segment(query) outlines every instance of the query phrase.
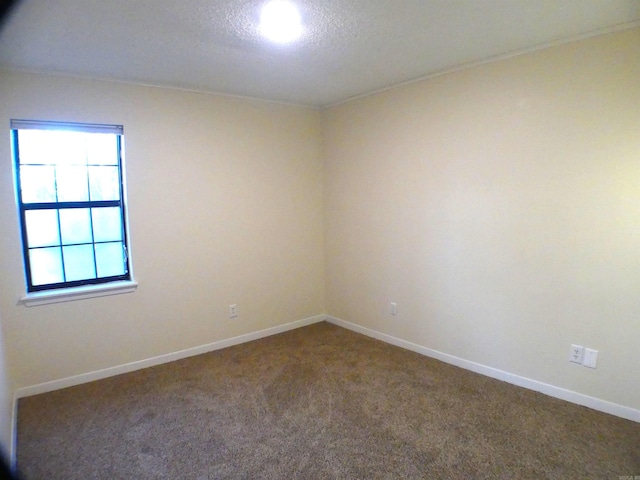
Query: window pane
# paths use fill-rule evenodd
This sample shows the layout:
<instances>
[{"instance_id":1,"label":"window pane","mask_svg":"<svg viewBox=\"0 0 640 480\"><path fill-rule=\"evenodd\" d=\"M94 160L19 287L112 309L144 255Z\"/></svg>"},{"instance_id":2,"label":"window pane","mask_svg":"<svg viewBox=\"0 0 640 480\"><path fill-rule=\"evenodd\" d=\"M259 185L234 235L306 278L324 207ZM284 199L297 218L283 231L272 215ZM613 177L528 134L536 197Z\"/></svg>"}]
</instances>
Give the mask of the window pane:
<instances>
[{"instance_id":1,"label":"window pane","mask_svg":"<svg viewBox=\"0 0 640 480\"><path fill-rule=\"evenodd\" d=\"M59 166L56 170L56 178L58 197L58 201L63 202L84 201L88 201L88 189L87 166Z\"/></svg>"},{"instance_id":2,"label":"window pane","mask_svg":"<svg viewBox=\"0 0 640 480\"><path fill-rule=\"evenodd\" d=\"M66 281L74 281L96 278L94 259L94 251L92 245L80 245L78 246L71 246L63 247L64 265Z\"/></svg>"},{"instance_id":3,"label":"window pane","mask_svg":"<svg viewBox=\"0 0 640 480\"><path fill-rule=\"evenodd\" d=\"M93 228L94 238L94 242L117 241L122 240L122 229L121 210L117 207L108 207L104 208L92 208Z\"/></svg>"},{"instance_id":4,"label":"window pane","mask_svg":"<svg viewBox=\"0 0 640 480\"><path fill-rule=\"evenodd\" d=\"M88 207L83 209L60 209L60 223L62 239L62 244L92 243L92 239L91 224L89 211Z\"/></svg>"},{"instance_id":5,"label":"window pane","mask_svg":"<svg viewBox=\"0 0 640 480\"><path fill-rule=\"evenodd\" d=\"M44 130L20 130L18 138L20 162L22 164L86 164L86 147L85 134L82 132L66 131Z\"/></svg>"},{"instance_id":6,"label":"window pane","mask_svg":"<svg viewBox=\"0 0 640 480\"><path fill-rule=\"evenodd\" d=\"M11 126L16 148L14 149L19 209L21 213L23 239L29 291L65 287L71 282L80 284L112 281L113 277L128 278L122 197L122 170L121 166L122 126L12 120Z\"/></svg>"},{"instance_id":7,"label":"window pane","mask_svg":"<svg viewBox=\"0 0 640 480\"><path fill-rule=\"evenodd\" d=\"M110 200L120 200L120 188L118 168L117 166L93 166L89 168L90 190L91 201Z\"/></svg>"},{"instance_id":8,"label":"window pane","mask_svg":"<svg viewBox=\"0 0 640 480\"><path fill-rule=\"evenodd\" d=\"M59 283L64 281L62 266L61 252L59 247L53 248L42 248L29 250L30 269L33 286L54 283Z\"/></svg>"},{"instance_id":9,"label":"window pane","mask_svg":"<svg viewBox=\"0 0 640 480\"><path fill-rule=\"evenodd\" d=\"M120 241L116 243L95 244L96 262L98 273L98 277L106 277L126 274L123 245Z\"/></svg>"},{"instance_id":10,"label":"window pane","mask_svg":"<svg viewBox=\"0 0 640 480\"><path fill-rule=\"evenodd\" d=\"M28 248L38 247L60 245L57 210L27 210L25 214L28 243Z\"/></svg>"},{"instance_id":11,"label":"window pane","mask_svg":"<svg viewBox=\"0 0 640 480\"><path fill-rule=\"evenodd\" d=\"M54 167L50 166L20 166L20 186L22 194L22 201L25 203L56 202Z\"/></svg>"},{"instance_id":12,"label":"window pane","mask_svg":"<svg viewBox=\"0 0 640 480\"><path fill-rule=\"evenodd\" d=\"M113 134L87 134L87 147L88 163L91 165L118 165L117 136Z\"/></svg>"},{"instance_id":13,"label":"window pane","mask_svg":"<svg viewBox=\"0 0 640 480\"><path fill-rule=\"evenodd\" d=\"M55 150L58 150L55 139L55 132L36 130L20 130L18 136L18 144L20 160L20 164L32 164L53 163L47 160Z\"/></svg>"}]
</instances>

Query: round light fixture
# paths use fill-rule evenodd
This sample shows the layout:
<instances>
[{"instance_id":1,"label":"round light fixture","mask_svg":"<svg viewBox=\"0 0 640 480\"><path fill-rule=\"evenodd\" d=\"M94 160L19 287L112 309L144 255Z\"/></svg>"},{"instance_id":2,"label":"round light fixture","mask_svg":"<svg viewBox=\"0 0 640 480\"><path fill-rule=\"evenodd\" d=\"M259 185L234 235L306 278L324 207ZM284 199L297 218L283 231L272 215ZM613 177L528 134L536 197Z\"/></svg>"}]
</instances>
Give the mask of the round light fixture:
<instances>
[{"instance_id":1,"label":"round light fixture","mask_svg":"<svg viewBox=\"0 0 640 480\"><path fill-rule=\"evenodd\" d=\"M303 28L302 27L300 14L296 6L292 3L286 0L273 0L263 6L260 17L260 31L263 36L276 43L289 43L295 40L301 36Z\"/></svg>"}]
</instances>

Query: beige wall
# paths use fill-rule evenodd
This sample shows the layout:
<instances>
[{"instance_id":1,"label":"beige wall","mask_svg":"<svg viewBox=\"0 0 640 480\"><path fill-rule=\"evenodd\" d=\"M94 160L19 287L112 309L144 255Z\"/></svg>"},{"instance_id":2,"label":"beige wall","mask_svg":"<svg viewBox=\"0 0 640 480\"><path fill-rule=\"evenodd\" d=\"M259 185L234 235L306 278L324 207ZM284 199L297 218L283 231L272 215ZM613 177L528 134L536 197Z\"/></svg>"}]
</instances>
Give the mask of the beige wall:
<instances>
[{"instance_id":1,"label":"beige wall","mask_svg":"<svg viewBox=\"0 0 640 480\"><path fill-rule=\"evenodd\" d=\"M504 371L638 409L640 405L640 326L640 28L569 44L437 77L337 106L323 113L327 314L416 344ZM567 362L571 342L600 350L596 371ZM398 302L398 316L388 315L388 303Z\"/></svg>"},{"instance_id":2,"label":"beige wall","mask_svg":"<svg viewBox=\"0 0 640 480\"><path fill-rule=\"evenodd\" d=\"M0 138L0 309L5 325L5 337L13 384L18 388L174 352L320 314L324 311L324 282L320 113L306 108L166 89L58 77L0 72L0 120L6 131ZM135 293L35 307L16 305L25 290L16 212L8 131L10 118L40 119L123 124L125 131L129 221L134 275L140 286ZM228 304L238 304L239 317L228 319Z\"/></svg>"}]
</instances>

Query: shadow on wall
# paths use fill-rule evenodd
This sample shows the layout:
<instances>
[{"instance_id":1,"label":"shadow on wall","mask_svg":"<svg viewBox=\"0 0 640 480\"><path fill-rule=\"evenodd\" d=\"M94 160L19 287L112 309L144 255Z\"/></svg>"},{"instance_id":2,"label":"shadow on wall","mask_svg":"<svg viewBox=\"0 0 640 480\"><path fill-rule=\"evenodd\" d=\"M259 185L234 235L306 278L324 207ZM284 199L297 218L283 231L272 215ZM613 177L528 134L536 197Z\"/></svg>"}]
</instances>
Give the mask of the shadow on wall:
<instances>
[{"instance_id":1,"label":"shadow on wall","mask_svg":"<svg viewBox=\"0 0 640 480\"><path fill-rule=\"evenodd\" d=\"M8 461L8 457L5 455L6 449L1 445L0 452L0 479L15 480L23 480L21 476L17 472L13 472Z\"/></svg>"},{"instance_id":2,"label":"shadow on wall","mask_svg":"<svg viewBox=\"0 0 640 480\"><path fill-rule=\"evenodd\" d=\"M12 472L8 461L7 460L5 445L0 445L0 478L13 479L21 478ZM5 0L0 6L0 31L2 28L6 20L13 9L18 4L18 0Z\"/></svg>"},{"instance_id":3,"label":"shadow on wall","mask_svg":"<svg viewBox=\"0 0 640 480\"><path fill-rule=\"evenodd\" d=\"M2 28L4 23L13 9L19 2L19 0L5 0L0 6L0 29Z\"/></svg>"}]
</instances>

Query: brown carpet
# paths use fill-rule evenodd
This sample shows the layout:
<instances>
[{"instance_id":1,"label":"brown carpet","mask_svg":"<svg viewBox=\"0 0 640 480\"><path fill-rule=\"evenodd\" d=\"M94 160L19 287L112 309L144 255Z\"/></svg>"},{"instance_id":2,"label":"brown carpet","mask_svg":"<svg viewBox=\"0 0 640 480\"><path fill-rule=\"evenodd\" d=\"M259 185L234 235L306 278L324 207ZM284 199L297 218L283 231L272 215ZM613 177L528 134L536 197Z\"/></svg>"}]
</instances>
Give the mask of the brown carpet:
<instances>
[{"instance_id":1,"label":"brown carpet","mask_svg":"<svg viewBox=\"0 0 640 480\"><path fill-rule=\"evenodd\" d=\"M276 336L152 368L20 400L18 422L18 468L27 480L80 479L418 479L613 479L640 474L640 424L610 416L475 374L322 322Z\"/></svg>"}]
</instances>

